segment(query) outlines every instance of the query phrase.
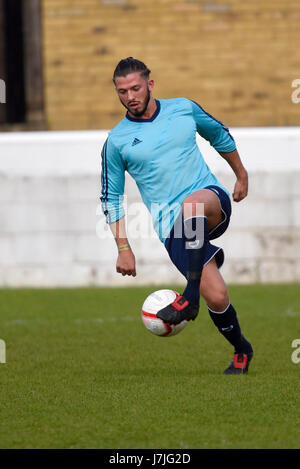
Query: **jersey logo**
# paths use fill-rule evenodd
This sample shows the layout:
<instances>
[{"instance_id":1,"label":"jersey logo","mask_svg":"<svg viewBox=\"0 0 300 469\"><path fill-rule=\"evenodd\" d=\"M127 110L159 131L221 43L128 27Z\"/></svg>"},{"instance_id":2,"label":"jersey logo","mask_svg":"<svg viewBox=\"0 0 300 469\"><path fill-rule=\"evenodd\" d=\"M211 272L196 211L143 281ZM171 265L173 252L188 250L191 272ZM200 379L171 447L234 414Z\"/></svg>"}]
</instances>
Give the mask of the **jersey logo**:
<instances>
[{"instance_id":1,"label":"jersey logo","mask_svg":"<svg viewBox=\"0 0 300 469\"><path fill-rule=\"evenodd\" d=\"M132 146L134 146L140 143L142 143L142 141L137 138L135 138L132 143Z\"/></svg>"}]
</instances>

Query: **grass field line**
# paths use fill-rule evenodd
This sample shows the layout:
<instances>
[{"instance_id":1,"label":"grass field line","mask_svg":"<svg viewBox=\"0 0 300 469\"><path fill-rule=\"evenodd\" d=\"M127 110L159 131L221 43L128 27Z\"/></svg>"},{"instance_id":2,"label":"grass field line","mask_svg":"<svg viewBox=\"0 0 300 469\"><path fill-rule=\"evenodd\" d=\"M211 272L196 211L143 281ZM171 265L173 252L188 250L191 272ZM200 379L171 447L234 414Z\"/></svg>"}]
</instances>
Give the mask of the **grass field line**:
<instances>
[{"instance_id":1,"label":"grass field line","mask_svg":"<svg viewBox=\"0 0 300 469\"><path fill-rule=\"evenodd\" d=\"M118 317L106 312L105 317L87 318L73 318L68 321L71 323L78 324L100 324L109 322L110 323L123 322L140 321L140 316L136 314L135 315L119 316ZM16 318L12 319L8 319L2 322L3 326L22 325L28 325L34 323L41 323L48 324L54 322L48 318L37 317L33 318L27 319ZM283 316L296 317L300 315L300 311L296 311L289 307L287 310L283 311ZM56 322L59 321L59 317L55 317L55 319L52 319Z\"/></svg>"},{"instance_id":2,"label":"grass field line","mask_svg":"<svg viewBox=\"0 0 300 469\"><path fill-rule=\"evenodd\" d=\"M127 316L121 317L111 316L103 318L100 317L96 318L76 318L70 319L69 323L80 324L89 324L96 323L100 324L108 322L127 322L140 320L139 316L131 315L132 316ZM33 323L41 323L48 324L53 322L53 321L57 323L59 320L59 318L54 318L53 320L44 318L36 317L37 318L25 319L19 319L17 318L3 321L3 325L7 326L22 325L29 325ZM65 322L65 319L62 320Z\"/></svg>"},{"instance_id":3,"label":"grass field line","mask_svg":"<svg viewBox=\"0 0 300 469\"><path fill-rule=\"evenodd\" d=\"M285 312L284 314L287 316L294 317L298 316L299 314L300 316L300 311L295 311L291 308L288 308Z\"/></svg>"}]
</instances>

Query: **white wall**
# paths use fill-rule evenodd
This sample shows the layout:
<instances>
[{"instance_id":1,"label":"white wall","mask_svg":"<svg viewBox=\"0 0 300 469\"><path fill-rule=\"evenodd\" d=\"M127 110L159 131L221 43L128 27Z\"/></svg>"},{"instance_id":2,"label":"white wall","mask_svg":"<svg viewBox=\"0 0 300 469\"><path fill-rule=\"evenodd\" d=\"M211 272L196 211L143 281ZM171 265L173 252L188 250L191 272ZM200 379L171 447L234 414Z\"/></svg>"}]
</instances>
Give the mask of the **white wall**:
<instances>
[{"instance_id":1,"label":"white wall","mask_svg":"<svg viewBox=\"0 0 300 469\"><path fill-rule=\"evenodd\" d=\"M44 132L0 133L0 286L57 286L158 284L183 283L183 278L172 265L164 248L151 228L150 217L144 208L143 212L151 230L138 238L132 237L130 241L137 259L137 278L123 277L115 272L116 250L115 244L106 225L99 205L100 181L101 147L107 135L107 131L83 131L79 132ZM230 226L226 233L213 243L224 247L226 259L222 272L227 282L265 282L300 281L300 222L298 217L300 210L300 128L232 128L231 131L250 176L249 197L239 204L233 203L233 214ZM232 191L234 178L229 165L204 141L199 139L199 145L209 165L223 183ZM135 184L128 175L126 182L129 210L136 208L134 204L140 200Z\"/></svg>"}]
</instances>

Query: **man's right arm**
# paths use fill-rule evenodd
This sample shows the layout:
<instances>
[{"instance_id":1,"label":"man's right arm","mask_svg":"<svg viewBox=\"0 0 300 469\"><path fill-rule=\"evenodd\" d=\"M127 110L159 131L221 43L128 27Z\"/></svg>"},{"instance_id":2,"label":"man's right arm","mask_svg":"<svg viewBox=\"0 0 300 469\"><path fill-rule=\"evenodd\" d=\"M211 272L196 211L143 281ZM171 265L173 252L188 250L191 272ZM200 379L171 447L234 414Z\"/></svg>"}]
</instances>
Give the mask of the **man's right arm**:
<instances>
[{"instance_id":1,"label":"man's right arm","mask_svg":"<svg viewBox=\"0 0 300 469\"><path fill-rule=\"evenodd\" d=\"M106 220L109 225L117 245L119 254L117 260L116 270L123 275L136 275L135 264L135 258L128 241L126 233L125 222L125 215L123 205L123 199L125 179L125 170L124 163L118 150L113 144L109 137L104 144L102 151L102 171L101 175L102 191L101 201L103 211L106 217Z\"/></svg>"},{"instance_id":2,"label":"man's right arm","mask_svg":"<svg viewBox=\"0 0 300 469\"><path fill-rule=\"evenodd\" d=\"M115 239L118 250L118 256L116 266L116 271L124 276L127 275L136 277L135 257L132 251L127 238L125 224L125 217L123 217L115 222L109 225L113 235Z\"/></svg>"}]
</instances>

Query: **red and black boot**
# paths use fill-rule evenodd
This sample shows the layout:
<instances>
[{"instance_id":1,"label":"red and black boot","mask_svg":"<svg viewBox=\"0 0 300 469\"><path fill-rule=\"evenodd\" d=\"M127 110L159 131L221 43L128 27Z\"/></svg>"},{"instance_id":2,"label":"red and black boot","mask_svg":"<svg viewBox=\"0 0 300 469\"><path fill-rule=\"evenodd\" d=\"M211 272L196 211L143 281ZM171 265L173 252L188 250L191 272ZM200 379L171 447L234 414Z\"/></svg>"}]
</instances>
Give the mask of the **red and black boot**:
<instances>
[{"instance_id":1,"label":"red and black boot","mask_svg":"<svg viewBox=\"0 0 300 469\"><path fill-rule=\"evenodd\" d=\"M253 353L245 354L247 353L235 353L232 361L225 371L224 370L224 374L228 375L237 374L244 374L248 373L248 368L251 360L253 356Z\"/></svg>"},{"instance_id":2,"label":"red and black boot","mask_svg":"<svg viewBox=\"0 0 300 469\"><path fill-rule=\"evenodd\" d=\"M156 316L161 319L166 323L173 324L175 325L180 323L184 320L195 320L198 314L199 310L199 306L193 305L184 297L181 295L177 294L174 302L157 312Z\"/></svg>"}]
</instances>

